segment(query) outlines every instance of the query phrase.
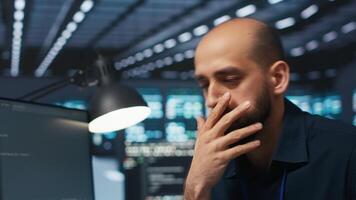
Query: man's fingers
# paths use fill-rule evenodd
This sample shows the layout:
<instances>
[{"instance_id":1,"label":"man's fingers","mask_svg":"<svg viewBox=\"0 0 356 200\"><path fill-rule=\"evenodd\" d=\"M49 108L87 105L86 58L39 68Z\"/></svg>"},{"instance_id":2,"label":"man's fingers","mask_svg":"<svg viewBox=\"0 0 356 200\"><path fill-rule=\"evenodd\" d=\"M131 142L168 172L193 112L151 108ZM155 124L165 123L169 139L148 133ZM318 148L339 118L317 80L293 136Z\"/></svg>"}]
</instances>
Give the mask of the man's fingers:
<instances>
[{"instance_id":1,"label":"man's fingers","mask_svg":"<svg viewBox=\"0 0 356 200\"><path fill-rule=\"evenodd\" d=\"M220 97L217 104L213 109L207 119L205 124L205 128L207 129L211 129L219 119L225 110L227 106L230 99L230 95L229 93L225 93L222 97Z\"/></svg>"},{"instance_id":2,"label":"man's fingers","mask_svg":"<svg viewBox=\"0 0 356 200\"><path fill-rule=\"evenodd\" d=\"M245 144L238 145L234 147L230 148L223 152L223 157L229 160L235 159L235 158L247 153L256 149L260 146L261 142L259 140L256 140L249 142Z\"/></svg>"},{"instance_id":3,"label":"man's fingers","mask_svg":"<svg viewBox=\"0 0 356 200\"><path fill-rule=\"evenodd\" d=\"M196 116L197 129L196 133L196 137L198 137L198 135L203 131L201 131L204 127L205 121L203 117L199 116L197 118Z\"/></svg>"},{"instance_id":4,"label":"man's fingers","mask_svg":"<svg viewBox=\"0 0 356 200\"><path fill-rule=\"evenodd\" d=\"M219 147L223 148L223 149L228 147L228 146L237 142L249 136L254 134L262 129L262 124L260 123L256 123L249 126L239 129L233 131L220 138L219 139L218 143Z\"/></svg>"},{"instance_id":5,"label":"man's fingers","mask_svg":"<svg viewBox=\"0 0 356 200\"><path fill-rule=\"evenodd\" d=\"M203 117L199 116L197 117L196 118L197 126L197 130L201 130L204 125L205 121Z\"/></svg>"},{"instance_id":6,"label":"man's fingers","mask_svg":"<svg viewBox=\"0 0 356 200\"><path fill-rule=\"evenodd\" d=\"M214 132L221 136L222 135L223 135L228 128L249 109L250 105L251 105L249 101L247 101L245 102L234 109L225 115L218 121L214 127Z\"/></svg>"}]
</instances>

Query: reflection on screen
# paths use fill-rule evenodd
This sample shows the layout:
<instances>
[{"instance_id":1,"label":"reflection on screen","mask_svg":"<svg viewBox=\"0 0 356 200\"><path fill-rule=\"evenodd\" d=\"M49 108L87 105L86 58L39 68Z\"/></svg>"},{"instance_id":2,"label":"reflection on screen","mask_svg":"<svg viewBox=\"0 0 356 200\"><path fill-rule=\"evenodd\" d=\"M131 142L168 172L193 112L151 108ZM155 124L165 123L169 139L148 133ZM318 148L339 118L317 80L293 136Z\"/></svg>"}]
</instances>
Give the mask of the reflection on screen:
<instances>
[{"instance_id":1,"label":"reflection on screen","mask_svg":"<svg viewBox=\"0 0 356 200\"><path fill-rule=\"evenodd\" d=\"M0 119L1 123L0 132L0 199L9 200L19 200L28 199L32 200L45 199L58 199L89 200L93 199L89 145L89 138L87 126L87 116L86 112L26 103L0 99Z\"/></svg>"}]
</instances>

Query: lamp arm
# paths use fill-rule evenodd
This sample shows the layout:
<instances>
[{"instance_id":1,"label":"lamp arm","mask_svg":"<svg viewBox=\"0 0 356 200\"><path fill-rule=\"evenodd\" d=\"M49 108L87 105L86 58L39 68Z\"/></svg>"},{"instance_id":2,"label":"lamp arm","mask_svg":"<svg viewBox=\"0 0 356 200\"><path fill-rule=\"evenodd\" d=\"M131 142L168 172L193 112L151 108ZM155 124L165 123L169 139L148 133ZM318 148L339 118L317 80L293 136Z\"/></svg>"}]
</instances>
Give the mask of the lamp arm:
<instances>
[{"instance_id":1,"label":"lamp arm","mask_svg":"<svg viewBox=\"0 0 356 200\"><path fill-rule=\"evenodd\" d=\"M92 86L91 84L86 82L85 74L83 71L79 70L72 76L64 79L47 85L43 87L37 89L20 97L18 97L19 100L23 100L34 101L53 92L62 88L70 84L74 84L86 87L87 86Z\"/></svg>"}]
</instances>

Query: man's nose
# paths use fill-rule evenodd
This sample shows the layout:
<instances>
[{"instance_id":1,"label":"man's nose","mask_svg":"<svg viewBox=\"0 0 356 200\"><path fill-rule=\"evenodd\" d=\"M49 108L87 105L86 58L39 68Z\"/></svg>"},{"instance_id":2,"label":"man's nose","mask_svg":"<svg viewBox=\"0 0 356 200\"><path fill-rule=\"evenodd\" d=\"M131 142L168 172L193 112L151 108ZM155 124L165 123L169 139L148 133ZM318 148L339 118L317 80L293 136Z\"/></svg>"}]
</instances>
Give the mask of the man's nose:
<instances>
[{"instance_id":1,"label":"man's nose","mask_svg":"<svg viewBox=\"0 0 356 200\"><path fill-rule=\"evenodd\" d=\"M226 92L223 88L218 87L217 85L211 84L210 83L208 90L206 94L205 100L206 102L206 106L210 109L214 108L218 102L219 98Z\"/></svg>"}]
</instances>

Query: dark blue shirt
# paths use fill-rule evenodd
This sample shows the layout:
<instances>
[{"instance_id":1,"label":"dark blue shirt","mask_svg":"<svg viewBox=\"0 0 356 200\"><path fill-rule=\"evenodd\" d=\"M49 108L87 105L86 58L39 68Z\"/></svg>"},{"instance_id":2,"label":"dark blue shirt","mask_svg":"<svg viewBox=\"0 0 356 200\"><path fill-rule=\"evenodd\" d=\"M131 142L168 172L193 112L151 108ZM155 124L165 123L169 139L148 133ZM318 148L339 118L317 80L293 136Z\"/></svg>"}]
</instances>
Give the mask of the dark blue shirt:
<instances>
[{"instance_id":1,"label":"dark blue shirt","mask_svg":"<svg viewBox=\"0 0 356 200\"><path fill-rule=\"evenodd\" d=\"M269 170L265 173L261 174L254 174L249 168L244 156L230 162L223 176L216 186L212 189L212 199L221 200L268 200L272 199L301 200L344 200L342 199L356 200L356 128L337 121L324 118L304 112L287 100L285 100L285 110L283 122L283 127L276 151L274 152Z\"/></svg>"}]
</instances>

